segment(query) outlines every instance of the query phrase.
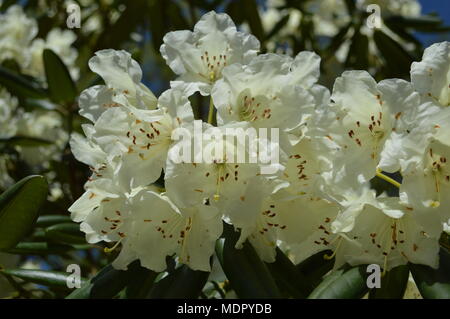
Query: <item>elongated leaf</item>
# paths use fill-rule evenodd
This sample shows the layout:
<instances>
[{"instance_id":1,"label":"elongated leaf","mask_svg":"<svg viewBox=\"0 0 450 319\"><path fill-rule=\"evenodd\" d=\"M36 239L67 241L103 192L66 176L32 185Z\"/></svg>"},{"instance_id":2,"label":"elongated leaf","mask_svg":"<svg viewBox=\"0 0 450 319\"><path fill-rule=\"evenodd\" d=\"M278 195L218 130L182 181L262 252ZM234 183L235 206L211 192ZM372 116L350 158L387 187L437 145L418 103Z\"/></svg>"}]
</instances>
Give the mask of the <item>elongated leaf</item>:
<instances>
[{"instance_id":1,"label":"elongated leaf","mask_svg":"<svg viewBox=\"0 0 450 319\"><path fill-rule=\"evenodd\" d=\"M308 299L355 299L363 297L367 293L368 289L366 282L367 275L366 270L367 266L362 266L350 268L346 267L342 269L337 270L326 276L321 284L309 295Z\"/></svg>"},{"instance_id":2,"label":"elongated leaf","mask_svg":"<svg viewBox=\"0 0 450 319\"><path fill-rule=\"evenodd\" d=\"M46 227L62 223L69 223L73 220L68 216L62 215L44 215L38 217L36 224L37 227Z\"/></svg>"},{"instance_id":3,"label":"elongated leaf","mask_svg":"<svg viewBox=\"0 0 450 319\"><path fill-rule=\"evenodd\" d=\"M332 250L327 250L315 254L306 259L298 265L296 267L299 272L305 277L306 277L311 287L315 287L322 281L323 276L327 274L333 267L334 263L334 259L324 259L325 255L332 256ZM313 290L311 289L309 293Z\"/></svg>"},{"instance_id":4,"label":"elongated leaf","mask_svg":"<svg viewBox=\"0 0 450 319\"><path fill-rule=\"evenodd\" d=\"M278 33L287 23L289 21L290 15L289 13L288 13L279 20L268 33L266 36L265 40L267 41L268 40Z\"/></svg>"},{"instance_id":5,"label":"elongated leaf","mask_svg":"<svg viewBox=\"0 0 450 319\"><path fill-rule=\"evenodd\" d=\"M53 271L36 270L24 269L0 269L0 273L1 272L7 275L16 277L28 282L39 284L47 286L63 287L67 287L67 279L71 274L69 273ZM81 282L82 284L86 282L87 279L81 278Z\"/></svg>"},{"instance_id":6,"label":"elongated leaf","mask_svg":"<svg viewBox=\"0 0 450 319\"><path fill-rule=\"evenodd\" d=\"M25 98L24 101L23 105L25 108L33 110L34 109L49 110L53 110L57 109L57 106L53 103L47 100L39 99Z\"/></svg>"},{"instance_id":7,"label":"elongated leaf","mask_svg":"<svg viewBox=\"0 0 450 319\"><path fill-rule=\"evenodd\" d=\"M82 287L73 291L66 299L108 299L114 297L131 282L135 281L137 276L143 272L139 262L135 261L129 265L128 270L124 271L115 269L110 265L105 267Z\"/></svg>"},{"instance_id":8,"label":"elongated leaf","mask_svg":"<svg viewBox=\"0 0 450 319\"><path fill-rule=\"evenodd\" d=\"M10 70L0 66L0 84L6 88L13 94L19 96L42 99L47 97L45 90L40 87L35 83L28 79Z\"/></svg>"},{"instance_id":9,"label":"elongated leaf","mask_svg":"<svg viewBox=\"0 0 450 319\"><path fill-rule=\"evenodd\" d=\"M45 229L46 237L58 241L71 244L82 244L86 243L85 236L80 230L80 226L75 223L63 223L59 224L53 225Z\"/></svg>"},{"instance_id":10,"label":"elongated leaf","mask_svg":"<svg viewBox=\"0 0 450 319\"><path fill-rule=\"evenodd\" d=\"M128 282L125 288L124 294L124 298L129 299L140 299L148 297L149 294L153 286L156 277L159 274L155 272L140 266L130 274Z\"/></svg>"},{"instance_id":11,"label":"elongated leaf","mask_svg":"<svg viewBox=\"0 0 450 319\"><path fill-rule=\"evenodd\" d=\"M13 254L36 255L62 254L72 249L72 247L65 245L51 243L45 242L20 242L13 248L6 251Z\"/></svg>"},{"instance_id":12,"label":"elongated leaf","mask_svg":"<svg viewBox=\"0 0 450 319\"><path fill-rule=\"evenodd\" d=\"M46 146L51 145L54 143L53 142L43 139L34 137L18 136L13 136L15 137L5 138L0 138L0 144L5 144L9 146L16 146L31 147Z\"/></svg>"},{"instance_id":13,"label":"elongated leaf","mask_svg":"<svg viewBox=\"0 0 450 319\"><path fill-rule=\"evenodd\" d=\"M48 183L44 177L35 175L24 178L0 195L0 250L7 250L13 248L31 229L37 218L40 207L45 202L48 191Z\"/></svg>"},{"instance_id":14,"label":"elongated leaf","mask_svg":"<svg viewBox=\"0 0 450 319\"><path fill-rule=\"evenodd\" d=\"M418 31L433 31L438 28L442 25L442 21L439 17L433 16L408 17L398 16L392 16L387 19L387 22L392 25L396 25L403 28L413 28Z\"/></svg>"},{"instance_id":15,"label":"elongated leaf","mask_svg":"<svg viewBox=\"0 0 450 319\"><path fill-rule=\"evenodd\" d=\"M53 102L58 103L70 102L74 101L77 95L77 90L75 85L73 81L67 68L63 62L53 51L49 49L45 49L43 53L44 64L46 77L48 85L49 94Z\"/></svg>"},{"instance_id":16,"label":"elongated leaf","mask_svg":"<svg viewBox=\"0 0 450 319\"><path fill-rule=\"evenodd\" d=\"M361 33L358 28L353 36L345 64L346 64L346 67L350 67L354 69L367 69L369 65L369 59L368 61L369 51L369 41L367 36Z\"/></svg>"},{"instance_id":17,"label":"elongated leaf","mask_svg":"<svg viewBox=\"0 0 450 319\"><path fill-rule=\"evenodd\" d=\"M267 266L275 280L280 290L285 290L288 295L287 297L302 298L306 298L312 289L309 281L296 267L282 251L277 247L277 252L276 259L274 263L267 263Z\"/></svg>"},{"instance_id":18,"label":"elongated leaf","mask_svg":"<svg viewBox=\"0 0 450 319\"><path fill-rule=\"evenodd\" d=\"M244 1L239 1L241 8L241 10L244 9L246 19L248 22L251 30L254 35L262 42L265 38L261 20L258 9L258 6L255 0L242 0Z\"/></svg>"},{"instance_id":19,"label":"elongated leaf","mask_svg":"<svg viewBox=\"0 0 450 319\"><path fill-rule=\"evenodd\" d=\"M399 299L403 298L408 282L409 274L409 268L406 264L392 269L383 276L381 280L381 288L374 288L370 290L369 297L371 299Z\"/></svg>"},{"instance_id":20,"label":"elongated leaf","mask_svg":"<svg viewBox=\"0 0 450 319\"><path fill-rule=\"evenodd\" d=\"M198 298L207 281L210 272L196 271L193 270L184 264L162 279L155 283L150 293L150 298L165 299L183 298L184 299L193 299Z\"/></svg>"},{"instance_id":21,"label":"elongated leaf","mask_svg":"<svg viewBox=\"0 0 450 319\"><path fill-rule=\"evenodd\" d=\"M280 298L281 294L276 284L265 263L261 261L254 249L248 242L245 242L242 249L235 249L235 245L239 237L239 233L235 232L229 225L224 225L224 233L225 239L217 240L216 252L223 269L232 287L240 298Z\"/></svg>"},{"instance_id":22,"label":"elongated leaf","mask_svg":"<svg viewBox=\"0 0 450 319\"><path fill-rule=\"evenodd\" d=\"M450 299L450 253L441 247L440 254L440 264L438 269L433 269L427 266L421 265L410 264L410 269L416 284L423 298L428 299Z\"/></svg>"},{"instance_id":23,"label":"elongated leaf","mask_svg":"<svg viewBox=\"0 0 450 319\"><path fill-rule=\"evenodd\" d=\"M411 64L414 60L410 53L409 53L398 43L381 31L375 30L374 35L374 40L378 49L381 53L384 59L386 66L385 72L387 76L395 75L396 76L404 76L409 75L410 67Z\"/></svg>"}]
</instances>

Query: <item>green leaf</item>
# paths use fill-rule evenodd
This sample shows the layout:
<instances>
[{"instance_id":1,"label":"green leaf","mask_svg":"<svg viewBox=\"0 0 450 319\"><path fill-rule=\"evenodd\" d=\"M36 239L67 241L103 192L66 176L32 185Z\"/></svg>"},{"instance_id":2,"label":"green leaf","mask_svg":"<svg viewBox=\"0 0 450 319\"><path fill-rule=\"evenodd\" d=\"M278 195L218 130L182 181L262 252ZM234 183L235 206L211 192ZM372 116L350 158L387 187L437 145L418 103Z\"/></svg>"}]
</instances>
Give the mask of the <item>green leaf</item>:
<instances>
[{"instance_id":1,"label":"green leaf","mask_svg":"<svg viewBox=\"0 0 450 319\"><path fill-rule=\"evenodd\" d=\"M133 271L129 278L128 282L125 288L124 295L124 299L142 299L147 297L150 292L156 277L159 274L146 268L139 266L141 267L137 267L135 271Z\"/></svg>"},{"instance_id":2,"label":"green leaf","mask_svg":"<svg viewBox=\"0 0 450 319\"><path fill-rule=\"evenodd\" d=\"M34 137L18 136L13 136L15 137L5 138L0 138L0 143L10 146L16 146L31 147L46 146L51 145L54 143L53 142L43 139Z\"/></svg>"},{"instance_id":3,"label":"green leaf","mask_svg":"<svg viewBox=\"0 0 450 319\"><path fill-rule=\"evenodd\" d=\"M351 39L351 43L345 64L347 68L348 67L355 69L359 69L366 70L369 66L369 41L367 36L362 34L359 29L354 31L356 32Z\"/></svg>"},{"instance_id":4,"label":"green leaf","mask_svg":"<svg viewBox=\"0 0 450 319\"><path fill-rule=\"evenodd\" d=\"M71 274L69 273L53 271L36 270L24 269L0 269L0 272L10 276L13 276L21 279L27 282L53 287L67 287L67 279ZM86 282L86 279L81 278L81 282L82 284Z\"/></svg>"},{"instance_id":5,"label":"green leaf","mask_svg":"<svg viewBox=\"0 0 450 319\"><path fill-rule=\"evenodd\" d=\"M57 106L53 103L47 100L38 99L26 98L25 97L23 104L25 108L33 110L34 109L47 110L56 110Z\"/></svg>"},{"instance_id":6,"label":"green leaf","mask_svg":"<svg viewBox=\"0 0 450 319\"><path fill-rule=\"evenodd\" d=\"M183 265L154 284L149 296L151 299L176 299L174 298L182 299L194 299L198 298L207 281L210 272L198 271L191 270L187 265Z\"/></svg>"},{"instance_id":7,"label":"green leaf","mask_svg":"<svg viewBox=\"0 0 450 319\"><path fill-rule=\"evenodd\" d=\"M265 39L266 41L268 40L278 33L287 23L289 21L290 15L288 12L287 14L282 17L267 34Z\"/></svg>"},{"instance_id":8,"label":"green leaf","mask_svg":"<svg viewBox=\"0 0 450 319\"><path fill-rule=\"evenodd\" d=\"M332 39L330 43L326 49L324 55L327 58L334 56L336 52L341 46L344 42L346 38L350 28L352 25L352 23L348 23L346 26L342 27L339 31Z\"/></svg>"},{"instance_id":9,"label":"green leaf","mask_svg":"<svg viewBox=\"0 0 450 319\"><path fill-rule=\"evenodd\" d=\"M266 264L262 262L253 247L247 242L245 242L242 249L235 249L235 245L239 237L239 233L234 231L231 226L224 224L224 235L225 239L218 240L216 246L216 252L223 270L235 292L241 298L281 298L281 294Z\"/></svg>"},{"instance_id":10,"label":"green leaf","mask_svg":"<svg viewBox=\"0 0 450 319\"><path fill-rule=\"evenodd\" d=\"M39 216L36 222L36 226L39 227L48 227L56 224L65 223L69 223L73 220L68 216L62 215L42 215L44 216Z\"/></svg>"},{"instance_id":11,"label":"green leaf","mask_svg":"<svg viewBox=\"0 0 450 319\"><path fill-rule=\"evenodd\" d=\"M369 295L369 299L402 299L406 289L408 283L409 273L409 269L408 265L402 265L392 269L384 275L381 279L381 288L374 288L370 290Z\"/></svg>"},{"instance_id":12,"label":"green leaf","mask_svg":"<svg viewBox=\"0 0 450 319\"><path fill-rule=\"evenodd\" d=\"M297 270L305 277L307 278L309 283L311 287L316 287L322 280L323 276L329 272L333 267L335 261L333 257L333 259L326 259L323 257L332 255L333 252L330 250L326 250L317 253L311 256L296 266ZM309 293L313 290L311 289Z\"/></svg>"},{"instance_id":13,"label":"green leaf","mask_svg":"<svg viewBox=\"0 0 450 319\"><path fill-rule=\"evenodd\" d=\"M275 262L271 263L266 263L267 266L275 280L280 290L285 290L289 297L300 298L306 298L312 289L309 281L296 267L282 251L277 247L277 253Z\"/></svg>"},{"instance_id":14,"label":"green leaf","mask_svg":"<svg viewBox=\"0 0 450 319\"><path fill-rule=\"evenodd\" d=\"M326 276L321 284L309 295L308 299L358 299L363 297L367 293L368 289L366 282L367 275L366 272L367 265L350 268L347 267L337 270Z\"/></svg>"},{"instance_id":15,"label":"green leaf","mask_svg":"<svg viewBox=\"0 0 450 319\"><path fill-rule=\"evenodd\" d=\"M38 216L39 210L45 201L48 193L48 184L45 177L35 175L26 177L17 183L0 195L0 250L7 250L13 248L23 237L29 233Z\"/></svg>"},{"instance_id":16,"label":"green leaf","mask_svg":"<svg viewBox=\"0 0 450 319\"><path fill-rule=\"evenodd\" d=\"M432 32L436 29L440 28L442 24L442 20L438 17L434 16L407 17L400 16L393 16L386 19L386 22L391 25L395 25L400 27L404 29L407 28L412 28L417 31Z\"/></svg>"},{"instance_id":17,"label":"green leaf","mask_svg":"<svg viewBox=\"0 0 450 319\"><path fill-rule=\"evenodd\" d=\"M393 76L400 77L409 75L410 67L414 59L401 45L381 31L375 30L374 35L374 40L376 45L384 59L385 67L384 72L386 76Z\"/></svg>"},{"instance_id":18,"label":"green leaf","mask_svg":"<svg viewBox=\"0 0 450 319\"><path fill-rule=\"evenodd\" d=\"M114 297L130 283L137 280L137 277L143 272L139 262L135 261L128 266L128 270L124 271L115 269L110 265L105 267L82 287L73 291L73 292L66 297L66 299L108 299Z\"/></svg>"},{"instance_id":19,"label":"green leaf","mask_svg":"<svg viewBox=\"0 0 450 319\"><path fill-rule=\"evenodd\" d=\"M58 103L66 103L73 102L77 95L77 90L68 70L63 61L53 51L49 49L45 49L43 53L43 57L46 77L48 85L49 94L53 102Z\"/></svg>"},{"instance_id":20,"label":"green leaf","mask_svg":"<svg viewBox=\"0 0 450 319\"><path fill-rule=\"evenodd\" d=\"M13 248L8 250L7 252L12 254L35 255L61 254L66 252L72 249L72 247L65 245L51 243L45 242L20 242Z\"/></svg>"},{"instance_id":21,"label":"green leaf","mask_svg":"<svg viewBox=\"0 0 450 319\"><path fill-rule=\"evenodd\" d=\"M42 99L47 97L46 91L34 82L10 70L0 66L0 85L2 85L10 92L14 95L26 97L31 98L35 98Z\"/></svg>"},{"instance_id":22,"label":"green leaf","mask_svg":"<svg viewBox=\"0 0 450 319\"><path fill-rule=\"evenodd\" d=\"M246 20L247 20L251 30L252 34L257 37L260 41L263 41L265 37L264 35L264 31L259 13L258 8L258 6L255 0L242 0L244 1L239 1L240 7L241 5L241 10L243 9L245 13Z\"/></svg>"},{"instance_id":23,"label":"green leaf","mask_svg":"<svg viewBox=\"0 0 450 319\"><path fill-rule=\"evenodd\" d=\"M450 299L450 253L444 249L441 248L440 253L440 263L438 269L434 269L430 267L423 265L410 264L410 269L416 284L423 298L428 299Z\"/></svg>"},{"instance_id":24,"label":"green leaf","mask_svg":"<svg viewBox=\"0 0 450 319\"><path fill-rule=\"evenodd\" d=\"M46 237L57 241L72 244L85 244L86 242L84 234L80 230L80 226L75 223L62 223L53 225L45 229Z\"/></svg>"}]
</instances>

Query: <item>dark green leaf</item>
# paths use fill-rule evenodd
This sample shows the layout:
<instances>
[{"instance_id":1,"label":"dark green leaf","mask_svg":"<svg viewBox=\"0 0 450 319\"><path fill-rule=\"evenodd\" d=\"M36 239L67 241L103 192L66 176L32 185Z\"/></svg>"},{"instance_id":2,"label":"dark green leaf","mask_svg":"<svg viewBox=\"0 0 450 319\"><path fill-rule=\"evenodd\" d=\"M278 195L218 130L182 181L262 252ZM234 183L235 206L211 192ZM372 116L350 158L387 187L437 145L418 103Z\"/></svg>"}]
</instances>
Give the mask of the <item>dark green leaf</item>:
<instances>
[{"instance_id":1,"label":"dark green leaf","mask_svg":"<svg viewBox=\"0 0 450 319\"><path fill-rule=\"evenodd\" d=\"M137 260L128 266L128 270L124 271L115 269L110 265L105 267L96 275L82 287L73 291L73 292L65 298L69 299L107 299L115 297L116 295L130 283L135 282L142 272L142 268Z\"/></svg>"},{"instance_id":2,"label":"dark green leaf","mask_svg":"<svg viewBox=\"0 0 450 319\"><path fill-rule=\"evenodd\" d=\"M150 298L165 299L183 298L184 299L194 299L198 298L207 281L210 272L198 271L191 270L187 265L183 265L154 284L150 294Z\"/></svg>"},{"instance_id":3,"label":"dark green leaf","mask_svg":"<svg viewBox=\"0 0 450 319\"><path fill-rule=\"evenodd\" d=\"M70 217L69 216L61 215L44 215L38 217L36 224L37 227L48 227L57 224L64 223L68 223L72 221Z\"/></svg>"},{"instance_id":4,"label":"dark green leaf","mask_svg":"<svg viewBox=\"0 0 450 319\"><path fill-rule=\"evenodd\" d=\"M69 246L63 245L44 242L20 242L13 248L6 251L13 254L36 255L60 254L61 254L66 252L72 248Z\"/></svg>"},{"instance_id":5,"label":"dark green leaf","mask_svg":"<svg viewBox=\"0 0 450 319\"><path fill-rule=\"evenodd\" d=\"M3 144L10 146L16 146L31 147L46 146L51 145L54 143L53 142L43 139L34 137L18 136L13 136L15 137L5 138L0 138L0 143Z\"/></svg>"},{"instance_id":6,"label":"dark green leaf","mask_svg":"<svg viewBox=\"0 0 450 319\"><path fill-rule=\"evenodd\" d=\"M428 299L450 299L450 253L444 249L441 248L440 253L440 263L438 269L433 269L430 267L423 265L410 264L410 269L416 284L423 298Z\"/></svg>"},{"instance_id":7,"label":"dark green leaf","mask_svg":"<svg viewBox=\"0 0 450 319\"><path fill-rule=\"evenodd\" d=\"M306 298L312 289L309 281L296 267L282 251L277 247L277 252L276 259L274 263L267 263L267 266L275 280L279 288L284 291L288 294L287 297L302 298Z\"/></svg>"},{"instance_id":8,"label":"dark green leaf","mask_svg":"<svg viewBox=\"0 0 450 319\"><path fill-rule=\"evenodd\" d=\"M392 269L384 275L381 279L381 288L374 288L370 290L369 297L371 299L402 299L406 289L408 283L409 273L409 268L406 264Z\"/></svg>"},{"instance_id":9,"label":"dark green leaf","mask_svg":"<svg viewBox=\"0 0 450 319\"><path fill-rule=\"evenodd\" d=\"M434 30L439 28L442 24L442 20L438 17L432 16L408 17L398 16L393 16L386 19L386 22L391 25L395 25L400 27L404 29L405 28L412 28L418 31L429 31L433 32Z\"/></svg>"},{"instance_id":10,"label":"dark green leaf","mask_svg":"<svg viewBox=\"0 0 450 319\"><path fill-rule=\"evenodd\" d=\"M156 277L159 274L146 268L140 266L135 269L130 276L124 292L124 297L127 299L140 299L148 297Z\"/></svg>"},{"instance_id":11,"label":"dark green leaf","mask_svg":"<svg viewBox=\"0 0 450 319\"><path fill-rule=\"evenodd\" d=\"M40 99L48 97L45 91L35 83L28 79L12 71L0 66L0 84L2 85L9 91L14 95L26 97L31 98L36 98Z\"/></svg>"},{"instance_id":12,"label":"dark green leaf","mask_svg":"<svg viewBox=\"0 0 450 319\"><path fill-rule=\"evenodd\" d=\"M49 49L45 49L43 53L43 57L46 77L50 96L53 102L58 103L66 103L73 102L77 95L77 90L68 70L63 61L53 51Z\"/></svg>"},{"instance_id":13,"label":"dark green leaf","mask_svg":"<svg viewBox=\"0 0 450 319\"><path fill-rule=\"evenodd\" d=\"M385 64L385 75L388 76L404 77L409 75L410 67L414 59L401 45L381 31L376 30L374 33L374 40L378 49L383 57L383 60Z\"/></svg>"},{"instance_id":14,"label":"dark green leaf","mask_svg":"<svg viewBox=\"0 0 450 319\"><path fill-rule=\"evenodd\" d=\"M315 254L306 259L298 265L296 267L301 274L309 280L310 286L315 287L322 281L323 276L327 274L333 267L335 261L333 257L333 259L325 259L325 256L329 256L333 253L331 250L327 250Z\"/></svg>"},{"instance_id":15,"label":"dark green leaf","mask_svg":"<svg viewBox=\"0 0 450 319\"><path fill-rule=\"evenodd\" d=\"M44 177L35 175L26 177L17 183L0 195L0 250L7 250L12 248L30 231L38 216L39 210L41 206L45 201L48 193L48 183Z\"/></svg>"},{"instance_id":16,"label":"dark green leaf","mask_svg":"<svg viewBox=\"0 0 450 319\"><path fill-rule=\"evenodd\" d=\"M224 225L224 232L225 240L221 239L217 241L216 250L219 260L226 275L237 295L241 298L280 298L281 294L276 284L274 279L268 269L266 264L262 262L253 247L247 242L245 242L242 249L235 249L235 245L239 237L239 233L235 232L230 225Z\"/></svg>"},{"instance_id":17,"label":"dark green leaf","mask_svg":"<svg viewBox=\"0 0 450 319\"><path fill-rule=\"evenodd\" d=\"M23 106L31 110L35 109L48 110L54 110L57 108L56 105L47 100L38 99L34 99L26 98L24 101Z\"/></svg>"},{"instance_id":18,"label":"dark green leaf","mask_svg":"<svg viewBox=\"0 0 450 319\"><path fill-rule=\"evenodd\" d=\"M367 275L366 270L367 266L363 265L364 266L355 267L351 268L345 267L341 269L333 271L332 273L326 276L321 284L309 295L308 299L358 299L363 297L367 293L368 289L366 282Z\"/></svg>"},{"instance_id":19,"label":"dark green leaf","mask_svg":"<svg viewBox=\"0 0 450 319\"><path fill-rule=\"evenodd\" d=\"M364 70L368 68L369 64L369 41L367 36L362 34L359 30L356 30L354 35L353 35L351 43L345 64L347 67L360 70Z\"/></svg>"},{"instance_id":20,"label":"dark green leaf","mask_svg":"<svg viewBox=\"0 0 450 319\"><path fill-rule=\"evenodd\" d=\"M28 282L44 285L46 286L67 287L67 279L71 274L69 273L53 271L36 270L24 269L0 269L0 273L1 272L7 275L16 277ZM85 283L86 279L81 279L82 284Z\"/></svg>"},{"instance_id":21,"label":"dark green leaf","mask_svg":"<svg viewBox=\"0 0 450 319\"><path fill-rule=\"evenodd\" d=\"M267 41L268 40L279 32L286 24L289 20L290 16L290 14L288 13L279 20L269 32L266 36L265 40Z\"/></svg>"},{"instance_id":22,"label":"dark green leaf","mask_svg":"<svg viewBox=\"0 0 450 319\"><path fill-rule=\"evenodd\" d=\"M54 240L60 242L72 244L82 244L86 243L85 236L80 230L80 226L75 223L62 223L53 225L45 229L46 237Z\"/></svg>"}]
</instances>

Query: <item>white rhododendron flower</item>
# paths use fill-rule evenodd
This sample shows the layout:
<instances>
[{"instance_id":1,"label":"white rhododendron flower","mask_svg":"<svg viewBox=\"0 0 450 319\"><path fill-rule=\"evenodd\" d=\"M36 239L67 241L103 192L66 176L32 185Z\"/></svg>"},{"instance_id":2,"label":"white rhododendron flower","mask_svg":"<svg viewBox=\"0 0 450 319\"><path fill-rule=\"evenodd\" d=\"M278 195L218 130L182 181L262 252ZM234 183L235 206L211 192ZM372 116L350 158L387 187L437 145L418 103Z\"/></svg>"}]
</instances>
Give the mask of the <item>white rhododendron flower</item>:
<instances>
[{"instance_id":1,"label":"white rhododendron flower","mask_svg":"<svg viewBox=\"0 0 450 319\"><path fill-rule=\"evenodd\" d=\"M194 27L193 32L187 30L170 32L164 36L164 43L161 47L161 54L175 74L179 76L177 82L191 83L204 95L208 95L215 81L221 78L224 67L236 63L248 63L256 56L260 46L259 42L253 35L247 34L237 31L236 26L228 15L223 13L219 14L212 11L203 16Z\"/></svg>"},{"instance_id":2,"label":"white rhododendron flower","mask_svg":"<svg viewBox=\"0 0 450 319\"><path fill-rule=\"evenodd\" d=\"M442 222L446 222L450 217L450 199L448 195L450 191L450 164L447 163L450 158L450 146L444 144L436 140L432 140L426 148L420 161L415 165L411 165L408 170L402 173L403 179L400 189L402 200L423 213L431 215L434 212L438 213Z\"/></svg>"},{"instance_id":3,"label":"white rhododendron flower","mask_svg":"<svg viewBox=\"0 0 450 319\"><path fill-rule=\"evenodd\" d=\"M68 135L64 129L64 122L62 116L58 113L54 111L43 111L37 110L30 112L24 112L18 121L16 134L20 136L33 137L44 139L46 141L52 143L50 145L31 147L16 146L16 149L20 152L22 159L31 165L36 165L41 164L47 165L48 161L53 160L59 160L61 157L61 152L64 148L68 140Z\"/></svg>"},{"instance_id":4,"label":"white rhododendron flower","mask_svg":"<svg viewBox=\"0 0 450 319\"><path fill-rule=\"evenodd\" d=\"M5 138L9 137L14 136L17 130L17 113L20 111L17 109L18 103L17 99L13 97L4 89L0 89L0 138Z\"/></svg>"},{"instance_id":5,"label":"white rhododendron flower","mask_svg":"<svg viewBox=\"0 0 450 319\"><path fill-rule=\"evenodd\" d=\"M217 82L212 91L212 97L218 112L218 123L223 124L235 121L246 121L256 128L266 128L277 127L287 131L292 130L305 122L312 111L315 103L314 96L309 90L315 85L319 75L320 58L316 54L309 52L302 52L293 59L289 57L272 54L260 55L251 61L249 65L234 64L224 70L222 79Z\"/></svg>"},{"instance_id":6,"label":"white rhododendron flower","mask_svg":"<svg viewBox=\"0 0 450 319\"><path fill-rule=\"evenodd\" d=\"M425 49L422 61L413 63L411 67L411 80L417 91L429 98L442 107L446 107L450 105L450 42L440 42L432 45L426 49Z\"/></svg>"},{"instance_id":7,"label":"white rhododendron flower","mask_svg":"<svg viewBox=\"0 0 450 319\"><path fill-rule=\"evenodd\" d=\"M156 271L163 271L166 267L166 257L175 254L179 257L179 261L188 265L195 270L210 271L210 257L214 251L215 243L222 232L222 223L221 216L215 208L201 204L188 208L178 209L167 197L148 190L143 190L132 197L132 215L133 221L123 235L122 251L113 264L120 269L124 269L133 260L140 259L142 265ZM149 210L147 205L152 205L153 209Z\"/></svg>"},{"instance_id":8,"label":"white rhododendron flower","mask_svg":"<svg viewBox=\"0 0 450 319\"><path fill-rule=\"evenodd\" d=\"M370 205L366 205L357 217L354 227L346 236L355 241L352 253L348 255L347 262L352 265L372 263L382 265L384 270L387 271L397 266L405 264L409 262L420 264L424 264L434 268L438 267L439 237L429 235L433 230L432 228L428 233L428 229L422 226L419 221L415 218L415 214L406 207L401 206L396 198L379 198L377 206Z\"/></svg>"},{"instance_id":9,"label":"white rhododendron flower","mask_svg":"<svg viewBox=\"0 0 450 319\"><path fill-rule=\"evenodd\" d=\"M30 59L28 51L27 51L32 40L37 34L38 30L37 23L34 19L28 18L20 5L13 5L4 13L0 15L0 25L2 26L0 32L0 61L11 59L15 60L20 64L26 64Z\"/></svg>"}]
</instances>

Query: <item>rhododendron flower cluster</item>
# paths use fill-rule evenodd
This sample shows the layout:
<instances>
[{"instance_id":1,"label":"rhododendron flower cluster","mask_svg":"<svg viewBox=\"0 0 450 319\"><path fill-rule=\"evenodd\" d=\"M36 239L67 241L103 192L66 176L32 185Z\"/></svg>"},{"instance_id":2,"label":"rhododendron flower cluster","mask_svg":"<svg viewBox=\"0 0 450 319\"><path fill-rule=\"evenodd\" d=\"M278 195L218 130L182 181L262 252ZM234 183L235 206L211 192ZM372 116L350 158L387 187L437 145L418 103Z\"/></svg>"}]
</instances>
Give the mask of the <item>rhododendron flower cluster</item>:
<instances>
[{"instance_id":1,"label":"rhododendron flower cluster","mask_svg":"<svg viewBox=\"0 0 450 319\"><path fill-rule=\"evenodd\" d=\"M422 61L411 65L411 82L389 78L378 83L367 71L347 71L335 80L332 92L317 83L320 73L320 57L312 52L301 52L295 57L279 54L259 54L259 42L253 35L238 31L229 15L209 12L191 30L169 32L164 38L161 54L175 75L170 88L157 98L142 82L142 69L129 53L110 49L98 51L89 63L90 68L104 80L104 84L87 88L79 98L80 114L91 122L83 125L84 135L72 134L70 145L76 158L91 167L92 174L85 186L85 192L70 208L73 220L80 223L89 243L110 242L120 252L112 265L123 270L134 260L140 260L141 265L155 271L166 270L166 256L177 255L178 261L195 270L208 271L216 242L222 234L224 223L232 225L240 234L236 249L248 240L265 262L274 262L277 247L282 247L297 264L318 251L332 249L336 268L346 263L353 265L377 263L386 271L409 262L438 267L439 238L450 218L450 110L450 42L437 43L426 50ZM210 99L209 120L201 123L202 131L217 130L223 133L227 150L238 149L240 131L250 129L277 129L279 139L272 139L259 133L245 137L251 142L269 141L279 153L278 163L239 162L218 150L225 146L205 133L196 139L194 128L200 120L195 118L190 96L200 94ZM171 155L181 144L175 133L182 129L194 136L192 161L177 161ZM398 196L377 193L371 186L373 179L383 179L398 189ZM198 144L211 151L212 161L195 161ZM266 165L273 165L276 169L264 171Z\"/></svg>"}]
</instances>

